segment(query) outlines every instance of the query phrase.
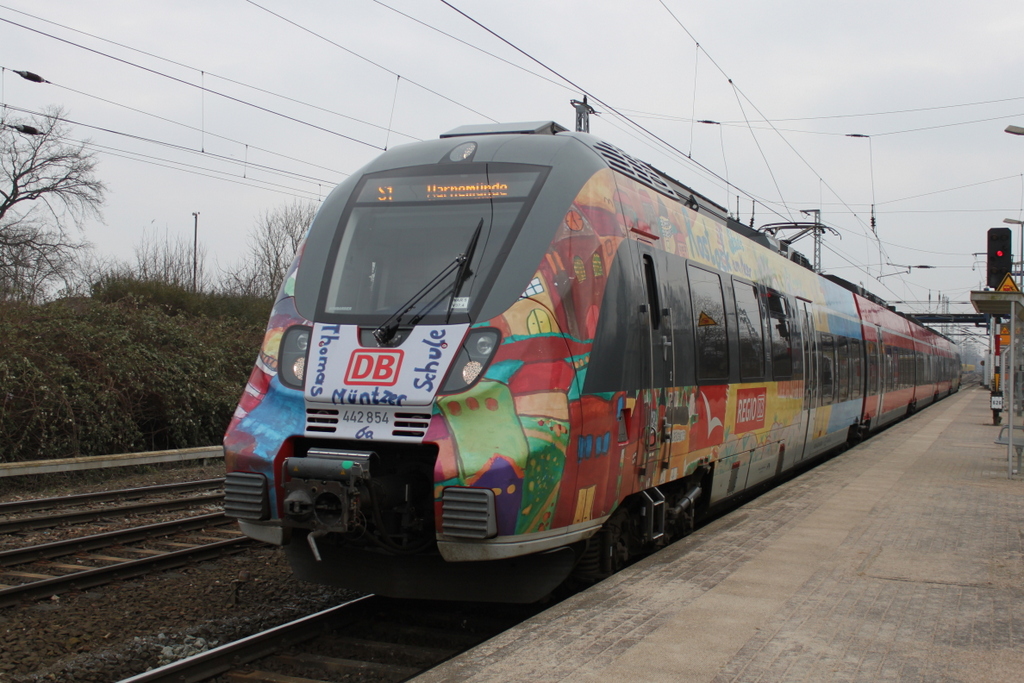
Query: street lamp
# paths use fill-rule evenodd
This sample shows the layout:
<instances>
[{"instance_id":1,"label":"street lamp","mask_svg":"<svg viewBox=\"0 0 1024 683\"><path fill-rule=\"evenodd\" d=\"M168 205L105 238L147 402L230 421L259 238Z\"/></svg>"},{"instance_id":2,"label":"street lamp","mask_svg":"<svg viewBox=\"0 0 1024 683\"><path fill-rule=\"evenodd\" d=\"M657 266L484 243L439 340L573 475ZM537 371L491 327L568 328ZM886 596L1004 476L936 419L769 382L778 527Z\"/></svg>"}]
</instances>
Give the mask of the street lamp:
<instances>
[{"instance_id":1,"label":"street lamp","mask_svg":"<svg viewBox=\"0 0 1024 683\"><path fill-rule=\"evenodd\" d=\"M1017 126L1013 125L1009 125L1005 130L1005 132L1016 135L1024 135L1024 127Z\"/></svg>"},{"instance_id":2,"label":"street lamp","mask_svg":"<svg viewBox=\"0 0 1024 683\"><path fill-rule=\"evenodd\" d=\"M4 123L3 126L7 128L15 130L23 134L33 136L42 135L42 131L33 126L25 124L8 124Z\"/></svg>"}]
</instances>

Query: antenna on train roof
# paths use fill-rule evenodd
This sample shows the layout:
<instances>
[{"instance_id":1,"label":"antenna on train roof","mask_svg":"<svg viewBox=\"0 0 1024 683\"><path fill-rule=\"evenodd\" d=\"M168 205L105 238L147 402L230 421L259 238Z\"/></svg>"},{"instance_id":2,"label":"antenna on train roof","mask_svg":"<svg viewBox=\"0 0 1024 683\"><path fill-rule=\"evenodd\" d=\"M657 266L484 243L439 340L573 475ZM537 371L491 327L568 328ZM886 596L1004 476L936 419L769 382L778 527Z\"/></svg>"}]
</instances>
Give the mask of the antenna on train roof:
<instances>
[{"instance_id":1,"label":"antenna on train roof","mask_svg":"<svg viewBox=\"0 0 1024 683\"><path fill-rule=\"evenodd\" d=\"M583 100L570 100L570 102L576 110L576 132L582 132L589 133L589 116L596 113L595 109L587 103L587 95L584 95Z\"/></svg>"}]
</instances>

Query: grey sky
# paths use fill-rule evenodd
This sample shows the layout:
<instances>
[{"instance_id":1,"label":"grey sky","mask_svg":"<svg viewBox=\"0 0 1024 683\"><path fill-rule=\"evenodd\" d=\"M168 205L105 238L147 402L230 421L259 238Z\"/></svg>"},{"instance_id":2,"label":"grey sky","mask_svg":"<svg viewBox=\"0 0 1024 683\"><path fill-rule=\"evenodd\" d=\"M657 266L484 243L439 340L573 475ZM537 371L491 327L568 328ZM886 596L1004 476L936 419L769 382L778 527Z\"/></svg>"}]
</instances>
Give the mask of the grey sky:
<instances>
[{"instance_id":1,"label":"grey sky","mask_svg":"<svg viewBox=\"0 0 1024 683\"><path fill-rule=\"evenodd\" d=\"M754 196L757 223L803 218L800 209L821 209L823 219L843 234L826 242L824 267L891 300L924 301L940 292L963 302L984 276L971 254L985 249L985 231L1008 218L1024 219L1024 138L1003 133L1007 124L1024 125L1024 5L1018 1L829 3L802 1L698 3L675 0L522 0L513 3L449 0L453 5L601 100L590 130L728 207L748 223ZM128 257L145 230L157 239L191 236L195 210L209 263L234 264L257 214L298 197L315 200L386 147L432 137L463 123L551 119L572 126L570 99L583 94L437 0L353 0L286 3L279 0L65 1L0 0L0 61L4 104L29 111L60 104L77 124L75 134L101 145L99 173L110 189L104 223L89 224L85 234L100 253ZM544 77L529 74L400 15L389 6ZM50 24L41 18L171 60L177 65ZM652 141L608 109L612 107L676 148ZM28 69L53 82L44 86L22 80L9 70ZM873 279L897 271L885 263L942 267ZM301 123L198 89L198 85L305 122ZM867 223L874 198L882 256ZM316 109L232 83L227 78L320 107ZM10 22L91 48L123 61L84 50ZM116 134L166 142L199 154ZM810 242L795 246L810 255ZM925 303L900 308L924 311Z\"/></svg>"}]
</instances>

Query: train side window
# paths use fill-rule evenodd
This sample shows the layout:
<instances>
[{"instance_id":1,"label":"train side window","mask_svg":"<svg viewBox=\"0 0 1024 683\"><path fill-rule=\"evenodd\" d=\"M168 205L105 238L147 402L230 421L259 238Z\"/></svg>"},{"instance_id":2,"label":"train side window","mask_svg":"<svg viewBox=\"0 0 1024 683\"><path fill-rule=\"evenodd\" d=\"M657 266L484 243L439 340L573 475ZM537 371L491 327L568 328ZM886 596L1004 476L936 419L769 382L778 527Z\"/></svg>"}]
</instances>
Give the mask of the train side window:
<instances>
[{"instance_id":1,"label":"train side window","mask_svg":"<svg viewBox=\"0 0 1024 683\"><path fill-rule=\"evenodd\" d=\"M851 373L851 387L850 398L855 400L861 398L863 394L863 364L862 341L859 339L850 339Z\"/></svg>"},{"instance_id":2,"label":"train side window","mask_svg":"<svg viewBox=\"0 0 1024 683\"><path fill-rule=\"evenodd\" d=\"M849 400L850 386L850 370L849 343L847 337L838 337L836 347L837 367L838 401L843 402Z\"/></svg>"},{"instance_id":3,"label":"train side window","mask_svg":"<svg viewBox=\"0 0 1024 683\"><path fill-rule=\"evenodd\" d=\"M688 270L690 287L691 307L696 346L696 377L698 381L727 380L729 375L729 358L724 299L720 275L689 265Z\"/></svg>"},{"instance_id":4,"label":"train side window","mask_svg":"<svg viewBox=\"0 0 1024 683\"><path fill-rule=\"evenodd\" d=\"M650 309L649 316L650 323L653 330L658 330L660 327L661 313L660 299L658 289L658 285L653 260L650 256L645 254L643 257L643 262L645 286L647 292L648 304Z\"/></svg>"},{"instance_id":5,"label":"train side window","mask_svg":"<svg viewBox=\"0 0 1024 683\"><path fill-rule=\"evenodd\" d=\"M764 337L763 320L756 288L750 284L733 280L737 319L737 333L739 345L740 380L760 379L764 377Z\"/></svg>"},{"instance_id":6,"label":"train side window","mask_svg":"<svg viewBox=\"0 0 1024 683\"><path fill-rule=\"evenodd\" d=\"M805 392L809 407L814 405L818 379L818 366L817 359L818 345L816 332L811 314L811 307L806 302L803 306L803 349L807 360L805 372Z\"/></svg>"},{"instance_id":7,"label":"train side window","mask_svg":"<svg viewBox=\"0 0 1024 683\"><path fill-rule=\"evenodd\" d=\"M777 380L782 379L789 379L792 375L792 356L790 322L788 312L788 304L785 298L777 291L768 288L765 295L768 304L769 318L769 326L771 338L773 378Z\"/></svg>"},{"instance_id":8,"label":"train side window","mask_svg":"<svg viewBox=\"0 0 1024 683\"><path fill-rule=\"evenodd\" d=\"M834 390L835 344L833 336L829 334L822 334L820 341L820 375L821 397L821 405L828 405L834 402Z\"/></svg>"}]
</instances>

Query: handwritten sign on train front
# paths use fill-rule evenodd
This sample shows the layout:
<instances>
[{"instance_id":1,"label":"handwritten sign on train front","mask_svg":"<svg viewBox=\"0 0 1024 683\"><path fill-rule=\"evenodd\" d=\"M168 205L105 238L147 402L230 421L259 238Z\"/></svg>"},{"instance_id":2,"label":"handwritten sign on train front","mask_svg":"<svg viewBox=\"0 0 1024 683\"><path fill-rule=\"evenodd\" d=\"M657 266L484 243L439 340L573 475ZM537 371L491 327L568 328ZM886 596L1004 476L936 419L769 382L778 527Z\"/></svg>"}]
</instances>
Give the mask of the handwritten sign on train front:
<instances>
[{"instance_id":1,"label":"handwritten sign on train front","mask_svg":"<svg viewBox=\"0 0 1024 683\"><path fill-rule=\"evenodd\" d=\"M468 325L416 326L397 348L375 348L359 345L357 326L317 323L313 330L305 391L307 401L345 406L370 406L397 407L409 405L429 405L435 396L462 341Z\"/></svg>"}]
</instances>

